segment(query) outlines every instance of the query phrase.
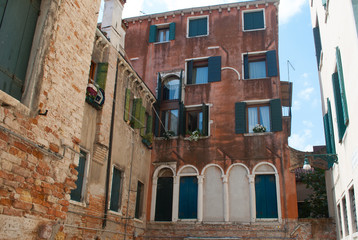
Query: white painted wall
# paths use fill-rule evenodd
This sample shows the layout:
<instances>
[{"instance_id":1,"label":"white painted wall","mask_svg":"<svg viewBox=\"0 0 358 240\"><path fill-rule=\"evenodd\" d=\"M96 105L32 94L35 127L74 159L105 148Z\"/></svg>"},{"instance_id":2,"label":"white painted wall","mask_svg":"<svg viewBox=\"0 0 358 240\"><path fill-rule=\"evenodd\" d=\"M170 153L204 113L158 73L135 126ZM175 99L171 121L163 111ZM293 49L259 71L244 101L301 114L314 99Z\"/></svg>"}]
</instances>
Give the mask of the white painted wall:
<instances>
[{"instance_id":1,"label":"white painted wall","mask_svg":"<svg viewBox=\"0 0 358 240\"><path fill-rule=\"evenodd\" d=\"M358 237L358 233L352 233L352 219L350 213L349 195L348 191L353 185L355 188L356 207L358 205L357 201L358 197L358 142L357 138L358 134L358 99L357 95L358 85L358 45L357 32L352 4L351 0L329 0L327 10L322 6L322 0L312 0L311 12L312 26L317 26L317 18L320 29L323 55L320 71L319 70L323 102L323 114L327 113L327 97L331 100L335 140L335 145L339 163L332 168L333 177L334 199L335 205L341 202L342 198L346 195L348 212L349 232L345 233L344 229L343 235L349 237L346 239L353 239L353 236ZM335 47L339 46L341 53L345 86L349 117L349 123L341 144L338 141L338 134L336 113L331 74L335 73L336 63Z\"/></svg>"}]
</instances>

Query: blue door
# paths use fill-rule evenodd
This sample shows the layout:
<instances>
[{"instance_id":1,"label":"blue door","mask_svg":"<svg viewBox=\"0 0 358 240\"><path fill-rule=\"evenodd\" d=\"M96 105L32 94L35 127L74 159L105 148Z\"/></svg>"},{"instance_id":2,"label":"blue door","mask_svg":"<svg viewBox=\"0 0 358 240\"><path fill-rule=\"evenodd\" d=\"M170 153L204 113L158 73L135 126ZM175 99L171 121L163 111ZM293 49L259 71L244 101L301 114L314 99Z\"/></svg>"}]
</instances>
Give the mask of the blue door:
<instances>
[{"instance_id":1,"label":"blue door","mask_svg":"<svg viewBox=\"0 0 358 240\"><path fill-rule=\"evenodd\" d=\"M195 176L192 176L188 177L181 177L180 180L179 204L179 218L182 219L196 219L197 217L197 208L198 190L197 177Z\"/></svg>"},{"instance_id":2,"label":"blue door","mask_svg":"<svg viewBox=\"0 0 358 240\"><path fill-rule=\"evenodd\" d=\"M275 175L256 175L255 180L256 205L256 218L278 218L277 203L276 184L275 179Z\"/></svg>"}]
</instances>

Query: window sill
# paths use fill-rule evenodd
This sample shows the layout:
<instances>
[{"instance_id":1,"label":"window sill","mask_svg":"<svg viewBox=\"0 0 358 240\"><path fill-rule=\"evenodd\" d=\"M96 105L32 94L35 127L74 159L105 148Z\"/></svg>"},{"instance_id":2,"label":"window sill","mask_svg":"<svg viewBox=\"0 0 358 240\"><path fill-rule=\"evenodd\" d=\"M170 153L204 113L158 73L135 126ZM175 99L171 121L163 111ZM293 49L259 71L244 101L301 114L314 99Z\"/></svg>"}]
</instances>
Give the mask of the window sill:
<instances>
[{"instance_id":1,"label":"window sill","mask_svg":"<svg viewBox=\"0 0 358 240\"><path fill-rule=\"evenodd\" d=\"M271 77L265 77L263 78L254 78L242 79L245 80L264 80L273 78Z\"/></svg>"},{"instance_id":2,"label":"window sill","mask_svg":"<svg viewBox=\"0 0 358 240\"><path fill-rule=\"evenodd\" d=\"M192 36L187 36L187 38L193 38L206 37L210 35L208 34L204 35Z\"/></svg>"},{"instance_id":3,"label":"window sill","mask_svg":"<svg viewBox=\"0 0 358 240\"><path fill-rule=\"evenodd\" d=\"M154 137L155 140L174 140L179 138L179 136L175 136L171 137L168 139L163 138L165 137Z\"/></svg>"},{"instance_id":4,"label":"window sill","mask_svg":"<svg viewBox=\"0 0 358 240\"><path fill-rule=\"evenodd\" d=\"M165 41L161 42L154 42L154 45L161 44L170 43L170 41Z\"/></svg>"},{"instance_id":5,"label":"window sill","mask_svg":"<svg viewBox=\"0 0 358 240\"><path fill-rule=\"evenodd\" d=\"M261 133L244 133L244 136L258 136L271 135L274 133L272 132L263 132Z\"/></svg>"},{"instance_id":6,"label":"window sill","mask_svg":"<svg viewBox=\"0 0 358 240\"><path fill-rule=\"evenodd\" d=\"M110 214L118 216L122 216L122 213L120 209L119 212L117 212L112 210L108 210L108 214Z\"/></svg>"},{"instance_id":7,"label":"window sill","mask_svg":"<svg viewBox=\"0 0 358 240\"><path fill-rule=\"evenodd\" d=\"M18 100L14 98L10 95L0 90L0 104L2 107L13 108L17 110L19 112L26 116L29 116L31 112L29 108L23 104Z\"/></svg>"},{"instance_id":8,"label":"window sill","mask_svg":"<svg viewBox=\"0 0 358 240\"><path fill-rule=\"evenodd\" d=\"M74 200L69 200L70 204L81 207L85 208L86 206L87 208L87 205L84 201L78 202Z\"/></svg>"},{"instance_id":9,"label":"window sill","mask_svg":"<svg viewBox=\"0 0 358 240\"><path fill-rule=\"evenodd\" d=\"M266 26L263 28L255 29L251 29L247 30L243 29L243 32L251 32L258 31L262 31L266 30Z\"/></svg>"},{"instance_id":10,"label":"window sill","mask_svg":"<svg viewBox=\"0 0 358 240\"><path fill-rule=\"evenodd\" d=\"M134 218L134 221L138 223L144 223L142 219Z\"/></svg>"},{"instance_id":11,"label":"window sill","mask_svg":"<svg viewBox=\"0 0 358 240\"><path fill-rule=\"evenodd\" d=\"M189 84L185 84L185 86L192 86L205 85L210 84L210 82L206 82L208 83L197 83Z\"/></svg>"},{"instance_id":12,"label":"window sill","mask_svg":"<svg viewBox=\"0 0 358 240\"><path fill-rule=\"evenodd\" d=\"M207 139L211 136L201 136L197 139L199 140L203 139ZM184 140L187 141L196 141L194 140L190 140L190 137L189 136L185 136Z\"/></svg>"}]
</instances>

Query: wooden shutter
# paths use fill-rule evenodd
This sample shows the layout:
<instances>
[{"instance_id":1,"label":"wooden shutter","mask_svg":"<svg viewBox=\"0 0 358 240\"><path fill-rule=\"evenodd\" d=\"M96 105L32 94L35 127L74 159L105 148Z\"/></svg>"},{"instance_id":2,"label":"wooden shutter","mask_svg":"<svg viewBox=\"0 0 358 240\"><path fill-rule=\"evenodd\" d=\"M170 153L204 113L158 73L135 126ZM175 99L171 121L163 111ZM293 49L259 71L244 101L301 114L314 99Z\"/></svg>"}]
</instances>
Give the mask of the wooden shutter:
<instances>
[{"instance_id":1,"label":"wooden shutter","mask_svg":"<svg viewBox=\"0 0 358 240\"><path fill-rule=\"evenodd\" d=\"M213 57L209 57L208 62L208 82L216 82L221 81L221 56L215 56Z\"/></svg>"},{"instance_id":2,"label":"wooden shutter","mask_svg":"<svg viewBox=\"0 0 358 240\"><path fill-rule=\"evenodd\" d=\"M189 20L189 37L199 36L203 35L207 35L208 34L207 29L207 24L208 18L206 17L202 18Z\"/></svg>"},{"instance_id":3,"label":"wooden shutter","mask_svg":"<svg viewBox=\"0 0 358 240\"><path fill-rule=\"evenodd\" d=\"M114 211L118 211L119 210L120 200L120 196L121 178L121 172L117 168L113 168L112 187L111 191L110 206L110 210Z\"/></svg>"},{"instance_id":4,"label":"wooden shutter","mask_svg":"<svg viewBox=\"0 0 358 240\"><path fill-rule=\"evenodd\" d=\"M76 168L77 173L78 171L77 179L75 183L77 187L77 188L72 190L71 193L71 200L78 201L79 203L82 199L82 192L84 179L85 173L86 158L86 154L84 151L80 151L79 164Z\"/></svg>"},{"instance_id":5,"label":"wooden shutter","mask_svg":"<svg viewBox=\"0 0 358 240\"><path fill-rule=\"evenodd\" d=\"M349 120L347 104L346 97L344 79L343 72L343 68L342 64L341 55L339 47L336 47L336 52L337 68L339 83L339 88L341 97L343 114L344 124L347 125L348 125Z\"/></svg>"},{"instance_id":6,"label":"wooden shutter","mask_svg":"<svg viewBox=\"0 0 358 240\"><path fill-rule=\"evenodd\" d=\"M140 135L143 136L146 134L146 121L145 117L146 115L146 111L145 107L141 106L139 122Z\"/></svg>"},{"instance_id":7,"label":"wooden shutter","mask_svg":"<svg viewBox=\"0 0 358 240\"><path fill-rule=\"evenodd\" d=\"M156 25L152 25L150 26L149 39L149 43L151 43L156 42L157 34L157 27Z\"/></svg>"},{"instance_id":8,"label":"wooden shutter","mask_svg":"<svg viewBox=\"0 0 358 240\"><path fill-rule=\"evenodd\" d=\"M336 115L337 121L338 130L339 140L341 142L343 138L346 129L346 125L344 123L343 111L342 104L342 99L340 94L339 81L338 73L337 72L333 74L332 75L332 82L335 100Z\"/></svg>"},{"instance_id":9,"label":"wooden shutter","mask_svg":"<svg viewBox=\"0 0 358 240\"><path fill-rule=\"evenodd\" d=\"M180 102L179 103L179 134L182 134L180 135L185 136L186 132L186 114L185 107L182 101Z\"/></svg>"},{"instance_id":10,"label":"wooden shutter","mask_svg":"<svg viewBox=\"0 0 358 240\"><path fill-rule=\"evenodd\" d=\"M134 99L133 104L132 119L133 123L133 127L136 129L137 129L141 128L141 124L140 119L142 104L142 99L140 98L136 99Z\"/></svg>"},{"instance_id":11,"label":"wooden shutter","mask_svg":"<svg viewBox=\"0 0 358 240\"><path fill-rule=\"evenodd\" d=\"M324 122L325 139L326 141L326 150L328 154L331 153L332 153L331 144L330 136L329 125L328 118L328 114L325 114L323 118Z\"/></svg>"},{"instance_id":12,"label":"wooden shutter","mask_svg":"<svg viewBox=\"0 0 358 240\"><path fill-rule=\"evenodd\" d=\"M315 27L314 29L313 27L313 32L315 45L316 53L316 57L318 68L320 64L320 58L322 49L321 44L320 31L319 27Z\"/></svg>"},{"instance_id":13,"label":"wooden shutter","mask_svg":"<svg viewBox=\"0 0 358 240\"><path fill-rule=\"evenodd\" d=\"M98 63L97 67L97 71L96 82L99 87L100 88L104 90L105 88L107 76L108 68L108 63Z\"/></svg>"},{"instance_id":14,"label":"wooden shutter","mask_svg":"<svg viewBox=\"0 0 358 240\"><path fill-rule=\"evenodd\" d=\"M249 65L248 58L248 54L246 54L246 56L245 54L243 58L244 60L244 77L245 79L249 79L250 78L249 71Z\"/></svg>"},{"instance_id":15,"label":"wooden shutter","mask_svg":"<svg viewBox=\"0 0 358 240\"><path fill-rule=\"evenodd\" d=\"M41 1L39 0L11 0L5 1L1 0L0 13L2 16L0 23L0 34L1 38L0 45L0 89L21 101L22 90L26 75L27 68L38 17L39 14Z\"/></svg>"},{"instance_id":16,"label":"wooden shutter","mask_svg":"<svg viewBox=\"0 0 358 240\"><path fill-rule=\"evenodd\" d=\"M322 0L322 5L326 7L327 1L328 0Z\"/></svg>"},{"instance_id":17,"label":"wooden shutter","mask_svg":"<svg viewBox=\"0 0 358 240\"><path fill-rule=\"evenodd\" d=\"M277 61L276 52L277 51L274 50L266 52L266 56L268 76L271 77L278 76L278 72Z\"/></svg>"},{"instance_id":18,"label":"wooden shutter","mask_svg":"<svg viewBox=\"0 0 358 240\"><path fill-rule=\"evenodd\" d=\"M188 61L187 64L187 84L192 84L193 70L193 61L191 60L192 61Z\"/></svg>"},{"instance_id":19,"label":"wooden shutter","mask_svg":"<svg viewBox=\"0 0 358 240\"><path fill-rule=\"evenodd\" d=\"M277 195L275 177L274 175L256 175L255 180L255 184L256 206L256 218L277 218L278 216L277 205Z\"/></svg>"},{"instance_id":20,"label":"wooden shutter","mask_svg":"<svg viewBox=\"0 0 358 240\"><path fill-rule=\"evenodd\" d=\"M274 132L278 131L282 131L282 111L281 100L279 99L274 99L270 101L271 120L271 127L272 125L271 131Z\"/></svg>"},{"instance_id":21,"label":"wooden shutter","mask_svg":"<svg viewBox=\"0 0 358 240\"><path fill-rule=\"evenodd\" d=\"M328 113L327 117L328 123L329 133L330 143L330 147L331 151L330 153L334 154L336 153L335 146L334 132L333 125L332 115L331 104L329 99L327 99L327 103Z\"/></svg>"},{"instance_id":22,"label":"wooden shutter","mask_svg":"<svg viewBox=\"0 0 358 240\"><path fill-rule=\"evenodd\" d=\"M244 102L237 102L239 103L235 103L235 133L239 134L242 133L246 133L246 103Z\"/></svg>"},{"instance_id":23,"label":"wooden shutter","mask_svg":"<svg viewBox=\"0 0 358 240\"><path fill-rule=\"evenodd\" d=\"M202 107L203 121L202 126L203 128L202 133L204 136L208 136L209 132L209 106L203 103Z\"/></svg>"},{"instance_id":24,"label":"wooden shutter","mask_svg":"<svg viewBox=\"0 0 358 240\"><path fill-rule=\"evenodd\" d=\"M146 134L150 134L152 133L153 123L153 118L150 114L147 119L146 128Z\"/></svg>"},{"instance_id":25,"label":"wooden shutter","mask_svg":"<svg viewBox=\"0 0 358 240\"><path fill-rule=\"evenodd\" d=\"M182 89L183 79L183 71L182 69L180 73L179 84L179 96L178 100L181 101L182 99L182 91L183 87Z\"/></svg>"},{"instance_id":26,"label":"wooden shutter","mask_svg":"<svg viewBox=\"0 0 358 240\"><path fill-rule=\"evenodd\" d=\"M130 108L131 93L130 89L127 88L125 92L125 98L124 115L124 121L126 121L127 122L130 118L130 112L129 114Z\"/></svg>"},{"instance_id":27,"label":"wooden shutter","mask_svg":"<svg viewBox=\"0 0 358 240\"><path fill-rule=\"evenodd\" d=\"M264 11L256 11L258 12L253 12L253 19L254 25L254 29L260 29L264 28Z\"/></svg>"},{"instance_id":28,"label":"wooden shutter","mask_svg":"<svg viewBox=\"0 0 358 240\"><path fill-rule=\"evenodd\" d=\"M160 103L162 99L162 80L160 74L161 73L158 73L157 82L158 86L157 84L157 102L160 106Z\"/></svg>"},{"instance_id":29,"label":"wooden shutter","mask_svg":"<svg viewBox=\"0 0 358 240\"><path fill-rule=\"evenodd\" d=\"M176 25L173 21L173 23L170 23L169 26L169 40L175 40L175 35Z\"/></svg>"},{"instance_id":30,"label":"wooden shutter","mask_svg":"<svg viewBox=\"0 0 358 240\"><path fill-rule=\"evenodd\" d=\"M250 30L254 28L253 17L252 13L248 12L244 13L244 30Z\"/></svg>"}]
</instances>

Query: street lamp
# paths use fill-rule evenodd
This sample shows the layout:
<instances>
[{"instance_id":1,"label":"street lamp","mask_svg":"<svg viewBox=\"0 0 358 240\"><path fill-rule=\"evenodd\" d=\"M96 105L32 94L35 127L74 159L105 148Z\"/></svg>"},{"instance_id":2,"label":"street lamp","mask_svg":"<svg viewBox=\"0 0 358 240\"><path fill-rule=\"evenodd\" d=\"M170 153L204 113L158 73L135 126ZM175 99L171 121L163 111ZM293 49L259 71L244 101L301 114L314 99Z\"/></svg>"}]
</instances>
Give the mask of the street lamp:
<instances>
[{"instance_id":1,"label":"street lamp","mask_svg":"<svg viewBox=\"0 0 358 240\"><path fill-rule=\"evenodd\" d=\"M305 154L305 157L303 167L304 170L310 170L311 168L310 164L309 163L308 157L313 157L313 159L321 159L328 163L328 169L330 169L333 165L334 163L338 163L338 159L337 154Z\"/></svg>"}]
</instances>

